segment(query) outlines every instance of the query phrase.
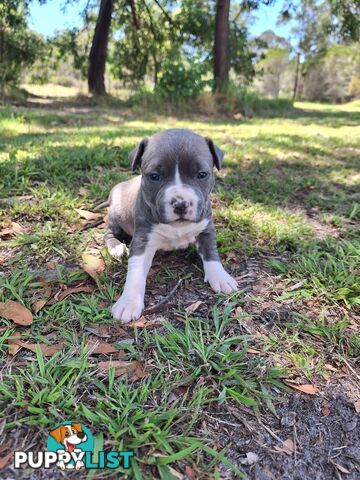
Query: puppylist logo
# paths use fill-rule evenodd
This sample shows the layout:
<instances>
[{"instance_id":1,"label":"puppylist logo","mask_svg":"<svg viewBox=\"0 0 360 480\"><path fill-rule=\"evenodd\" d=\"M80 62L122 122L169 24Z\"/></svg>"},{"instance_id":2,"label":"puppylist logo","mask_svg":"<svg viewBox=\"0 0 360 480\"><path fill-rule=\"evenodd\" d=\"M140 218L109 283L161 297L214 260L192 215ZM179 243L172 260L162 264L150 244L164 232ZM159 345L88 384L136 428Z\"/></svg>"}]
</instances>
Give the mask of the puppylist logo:
<instances>
[{"instance_id":1,"label":"puppylist logo","mask_svg":"<svg viewBox=\"0 0 360 480\"><path fill-rule=\"evenodd\" d=\"M94 452L94 439L91 433L87 427L79 423L73 423L68 421L64 421L49 432L47 440L47 451L31 452L16 451L14 455L14 468L19 468L28 467L36 469L41 468L52 468L56 466L62 470L99 469L115 469L121 466L126 469L130 467L130 459L134 453L130 451L120 451L106 452L102 451Z\"/></svg>"}]
</instances>

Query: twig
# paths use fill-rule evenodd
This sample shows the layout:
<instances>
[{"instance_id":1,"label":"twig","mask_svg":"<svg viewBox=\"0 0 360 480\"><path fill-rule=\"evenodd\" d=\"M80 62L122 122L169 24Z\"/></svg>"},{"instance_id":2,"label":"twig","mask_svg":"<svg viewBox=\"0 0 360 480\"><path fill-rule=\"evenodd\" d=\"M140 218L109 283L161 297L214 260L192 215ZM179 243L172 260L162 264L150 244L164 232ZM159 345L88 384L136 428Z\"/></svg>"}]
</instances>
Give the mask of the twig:
<instances>
[{"instance_id":1,"label":"twig","mask_svg":"<svg viewBox=\"0 0 360 480\"><path fill-rule=\"evenodd\" d=\"M109 206L109 201L107 200L97 205L93 208L93 211L97 211L105 208Z\"/></svg>"},{"instance_id":2,"label":"twig","mask_svg":"<svg viewBox=\"0 0 360 480\"><path fill-rule=\"evenodd\" d=\"M296 466L297 458L297 435L296 426L294 423L293 430L293 434L294 452L294 460Z\"/></svg>"},{"instance_id":3,"label":"twig","mask_svg":"<svg viewBox=\"0 0 360 480\"><path fill-rule=\"evenodd\" d=\"M251 434L252 432L253 434L254 430L245 419L243 419L241 415L236 412L236 410L230 407L228 407L228 409L233 416L239 421L248 429Z\"/></svg>"},{"instance_id":4,"label":"twig","mask_svg":"<svg viewBox=\"0 0 360 480\"><path fill-rule=\"evenodd\" d=\"M84 231L89 229L94 228L104 223L104 219L99 219L92 223L88 223L84 226L77 231Z\"/></svg>"},{"instance_id":5,"label":"twig","mask_svg":"<svg viewBox=\"0 0 360 480\"><path fill-rule=\"evenodd\" d=\"M174 23L174 22L170 15L169 14L159 2L158 0L154 0L154 1L156 4L161 10L171 25L175 24Z\"/></svg>"},{"instance_id":6,"label":"twig","mask_svg":"<svg viewBox=\"0 0 360 480\"><path fill-rule=\"evenodd\" d=\"M357 373L351 366L347 361L345 358L340 356L341 360L343 360L346 365L356 377L360 382L360 377Z\"/></svg>"},{"instance_id":7,"label":"twig","mask_svg":"<svg viewBox=\"0 0 360 480\"><path fill-rule=\"evenodd\" d=\"M183 279L180 279L171 291L157 304L144 310L144 315L152 313L155 311L156 311L162 306L165 304L167 304L170 299L174 294L179 287Z\"/></svg>"},{"instance_id":8,"label":"twig","mask_svg":"<svg viewBox=\"0 0 360 480\"><path fill-rule=\"evenodd\" d=\"M268 427L261 422L259 422L262 427L274 438L282 444L284 443L283 440L279 439L281 438L279 437Z\"/></svg>"}]
</instances>

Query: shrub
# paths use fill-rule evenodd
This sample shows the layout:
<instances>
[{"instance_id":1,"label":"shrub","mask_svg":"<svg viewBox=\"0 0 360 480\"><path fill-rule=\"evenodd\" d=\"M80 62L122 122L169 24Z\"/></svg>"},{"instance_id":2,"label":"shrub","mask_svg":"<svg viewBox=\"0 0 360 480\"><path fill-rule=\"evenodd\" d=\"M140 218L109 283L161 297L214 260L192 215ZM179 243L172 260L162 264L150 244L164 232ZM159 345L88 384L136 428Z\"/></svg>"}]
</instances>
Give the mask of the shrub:
<instances>
[{"instance_id":1,"label":"shrub","mask_svg":"<svg viewBox=\"0 0 360 480\"><path fill-rule=\"evenodd\" d=\"M198 96L209 82L202 77L206 74L206 66L202 63L196 60L187 60L185 61L180 58L173 60L167 60L163 66L163 72L158 82L155 87L155 93L162 97L179 100L184 99L194 98Z\"/></svg>"}]
</instances>

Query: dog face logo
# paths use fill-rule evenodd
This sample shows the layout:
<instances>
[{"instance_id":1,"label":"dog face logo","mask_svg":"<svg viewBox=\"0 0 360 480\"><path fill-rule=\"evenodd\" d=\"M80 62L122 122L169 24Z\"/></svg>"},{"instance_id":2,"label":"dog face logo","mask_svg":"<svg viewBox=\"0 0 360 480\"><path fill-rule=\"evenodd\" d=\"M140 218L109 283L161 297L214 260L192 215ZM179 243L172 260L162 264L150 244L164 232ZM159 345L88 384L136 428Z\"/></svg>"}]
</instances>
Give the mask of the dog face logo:
<instances>
[{"instance_id":1,"label":"dog face logo","mask_svg":"<svg viewBox=\"0 0 360 480\"><path fill-rule=\"evenodd\" d=\"M93 451L94 445L93 438L90 432L86 427L79 423L63 422L49 432L47 444L47 449L50 451L56 452L62 456L57 465L61 470L72 469L79 470L84 467L85 453Z\"/></svg>"},{"instance_id":2,"label":"dog face logo","mask_svg":"<svg viewBox=\"0 0 360 480\"><path fill-rule=\"evenodd\" d=\"M76 446L83 442L86 442L88 436L83 432L81 424L74 424L68 425L61 425L56 429L51 431L50 434L57 442L65 446L65 450L69 452L73 452Z\"/></svg>"}]
</instances>

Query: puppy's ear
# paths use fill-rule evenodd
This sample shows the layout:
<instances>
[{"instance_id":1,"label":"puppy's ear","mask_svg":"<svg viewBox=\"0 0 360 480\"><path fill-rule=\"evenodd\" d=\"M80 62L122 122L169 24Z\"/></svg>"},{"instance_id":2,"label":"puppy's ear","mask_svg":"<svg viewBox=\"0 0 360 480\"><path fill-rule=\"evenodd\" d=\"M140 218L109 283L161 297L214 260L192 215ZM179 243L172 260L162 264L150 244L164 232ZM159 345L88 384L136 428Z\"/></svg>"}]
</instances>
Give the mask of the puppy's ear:
<instances>
[{"instance_id":1,"label":"puppy's ear","mask_svg":"<svg viewBox=\"0 0 360 480\"><path fill-rule=\"evenodd\" d=\"M49 433L57 442L62 444L65 436L65 428L64 426L60 426L54 430L50 431L50 433Z\"/></svg>"},{"instance_id":2,"label":"puppy's ear","mask_svg":"<svg viewBox=\"0 0 360 480\"><path fill-rule=\"evenodd\" d=\"M133 171L140 167L142 159L143 154L148 143L148 139L146 138L144 139L143 139L135 149L131 151L128 158L129 158L131 165L131 167Z\"/></svg>"},{"instance_id":3,"label":"puppy's ear","mask_svg":"<svg viewBox=\"0 0 360 480\"><path fill-rule=\"evenodd\" d=\"M209 138L205 136L205 139L209 147L211 153L213 157L214 165L216 166L217 170L220 170L222 165L222 160L224 156L224 152Z\"/></svg>"},{"instance_id":4,"label":"puppy's ear","mask_svg":"<svg viewBox=\"0 0 360 480\"><path fill-rule=\"evenodd\" d=\"M72 427L78 432L82 432L82 429L81 424L77 423L78 424L72 424Z\"/></svg>"}]
</instances>

